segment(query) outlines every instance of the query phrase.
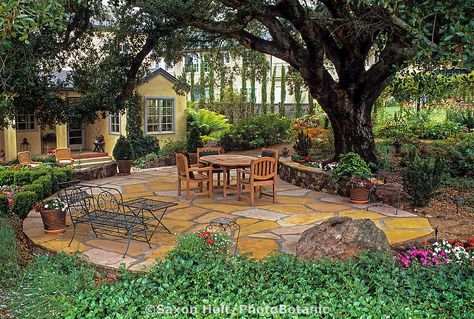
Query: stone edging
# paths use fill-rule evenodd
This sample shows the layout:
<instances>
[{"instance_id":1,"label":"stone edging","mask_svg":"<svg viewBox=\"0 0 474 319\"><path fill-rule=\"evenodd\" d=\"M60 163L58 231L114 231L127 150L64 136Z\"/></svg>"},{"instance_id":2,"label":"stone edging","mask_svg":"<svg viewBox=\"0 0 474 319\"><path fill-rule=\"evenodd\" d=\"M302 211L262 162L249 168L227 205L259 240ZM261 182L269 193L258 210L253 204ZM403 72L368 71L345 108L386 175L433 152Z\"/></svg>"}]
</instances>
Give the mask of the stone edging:
<instances>
[{"instance_id":1,"label":"stone edging","mask_svg":"<svg viewBox=\"0 0 474 319\"><path fill-rule=\"evenodd\" d=\"M294 185L316 191L338 194L344 196L349 196L349 188L346 184L346 180L342 180L337 187L331 180L331 174L318 168L305 166L293 161L289 158L280 158L279 175L281 179Z\"/></svg>"}]
</instances>

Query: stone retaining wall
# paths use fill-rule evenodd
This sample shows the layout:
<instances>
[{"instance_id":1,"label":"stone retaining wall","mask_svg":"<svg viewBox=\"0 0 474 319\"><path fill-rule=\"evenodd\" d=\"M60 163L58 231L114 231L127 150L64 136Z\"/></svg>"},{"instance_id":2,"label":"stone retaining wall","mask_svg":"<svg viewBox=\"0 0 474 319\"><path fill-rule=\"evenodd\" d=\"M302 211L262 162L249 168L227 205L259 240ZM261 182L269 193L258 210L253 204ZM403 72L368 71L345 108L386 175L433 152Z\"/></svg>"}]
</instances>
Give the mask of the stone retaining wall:
<instances>
[{"instance_id":1,"label":"stone retaining wall","mask_svg":"<svg viewBox=\"0 0 474 319\"><path fill-rule=\"evenodd\" d=\"M103 178L113 176L117 174L117 162L111 162L109 163L99 164L95 166L81 170L76 170L72 172L72 180L81 180L86 181Z\"/></svg>"},{"instance_id":2,"label":"stone retaining wall","mask_svg":"<svg viewBox=\"0 0 474 319\"><path fill-rule=\"evenodd\" d=\"M341 180L338 187L331 181L331 174L318 168L310 167L302 165L291 160L292 159L281 158L280 161L279 174L281 179L297 186L317 191L339 194L345 196L349 196L349 188L346 184L347 180Z\"/></svg>"}]
</instances>

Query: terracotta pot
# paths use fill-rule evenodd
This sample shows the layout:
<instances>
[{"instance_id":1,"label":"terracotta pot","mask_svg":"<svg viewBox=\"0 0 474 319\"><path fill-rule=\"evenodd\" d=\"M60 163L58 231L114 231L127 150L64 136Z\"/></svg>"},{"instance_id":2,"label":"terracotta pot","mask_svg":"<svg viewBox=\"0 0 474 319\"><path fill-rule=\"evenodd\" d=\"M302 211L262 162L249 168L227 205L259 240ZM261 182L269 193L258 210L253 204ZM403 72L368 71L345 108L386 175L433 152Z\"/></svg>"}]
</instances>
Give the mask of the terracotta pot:
<instances>
[{"instance_id":1,"label":"terracotta pot","mask_svg":"<svg viewBox=\"0 0 474 319\"><path fill-rule=\"evenodd\" d=\"M360 204L364 204L368 203L369 197L369 188L367 187L352 187L350 190L350 201L353 203Z\"/></svg>"},{"instance_id":2,"label":"terracotta pot","mask_svg":"<svg viewBox=\"0 0 474 319\"><path fill-rule=\"evenodd\" d=\"M118 169L119 170L119 174L124 175L130 175L131 172L132 162L131 160L116 160Z\"/></svg>"},{"instance_id":3,"label":"terracotta pot","mask_svg":"<svg viewBox=\"0 0 474 319\"><path fill-rule=\"evenodd\" d=\"M66 228L66 212L59 209L54 209L50 210L44 210L40 212L41 217L44 225L45 232L52 234L59 234L64 232Z\"/></svg>"}]
</instances>

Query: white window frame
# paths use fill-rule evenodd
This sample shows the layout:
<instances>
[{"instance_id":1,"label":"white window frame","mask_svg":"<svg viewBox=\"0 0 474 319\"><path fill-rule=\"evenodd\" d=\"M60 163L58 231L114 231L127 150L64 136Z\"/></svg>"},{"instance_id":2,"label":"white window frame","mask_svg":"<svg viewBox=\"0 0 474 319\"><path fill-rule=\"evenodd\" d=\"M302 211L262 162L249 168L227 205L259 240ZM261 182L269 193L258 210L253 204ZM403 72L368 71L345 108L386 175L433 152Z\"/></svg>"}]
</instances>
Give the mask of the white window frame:
<instances>
[{"instance_id":1,"label":"white window frame","mask_svg":"<svg viewBox=\"0 0 474 319\"><path fill-rule=\"evenodd\" d=\"M199 70L200 64L200 59L197 55L193 54L186 55L188 56L183 57L183 61L184 69L186 73L190 73L191 71L192 70L188 69L188 64L186 63L186 59L188 58L191 58L193 66L193 69L194 73L199 73L200 69Z\"/></svg>"},{"instance_id":2,"label":"white window frame","mask_svg":"<svg viewBox=\"0 0 474 319\"><path fill-rule=\"evenodd\" d=\"M115 113L109 113L108 119L109 129L109 134L114 135L120 135L121 133L121 114L119 113L113 114ZM116 117L117 119L118 117L118 123L112 123L112 119ZM113 130L113 127L118 125L118 132Z\"/></svg>"},{"instance_id":3,"label":"white window frame","mask_svg":"<svg viewBox=\"0 0 474 319\"><path fill-rule=\"evenodd\" d=\"M145 134L150 135L155 135L176 134L176 98L171 96L146 96L144 99L144 128ZM148 116L149 108L147 104L147 100L172 100L172 131L162 131L162 117L161 108L159 109L158 114L158 123L159 131L151 131L153 132L148 131ZM156 123L153 124L156 125Z\"/></svg>"},{"instance_id":4,"label":"white window frame","mask_svg":"<svg viewBox=\"0 0 474 319\"><path fill-rule=\"evenodd\" d=\"M19 131L25 132L30 131L37 131L37 124L36 117L34 113L18 113L16 119L16 130ZM19 128L20 121L19 120L20 116L26 116L26 121L20 123L24 123L26 126L26 128L24 129ZM30 120L30 116L33 116L33 120L31 122ZM31 123L33 126L33 128L30 127Z\"/></svg>"}]
</instances>

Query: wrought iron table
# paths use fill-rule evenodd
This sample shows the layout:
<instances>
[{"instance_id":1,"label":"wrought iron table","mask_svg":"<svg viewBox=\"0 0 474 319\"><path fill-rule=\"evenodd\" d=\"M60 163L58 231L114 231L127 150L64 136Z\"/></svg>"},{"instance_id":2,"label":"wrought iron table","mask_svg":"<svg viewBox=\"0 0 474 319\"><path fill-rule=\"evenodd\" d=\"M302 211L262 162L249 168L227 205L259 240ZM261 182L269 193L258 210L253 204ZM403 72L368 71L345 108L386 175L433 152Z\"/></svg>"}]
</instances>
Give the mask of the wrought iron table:
<instances>
[{"instance_id":1,"label":"wrought iron table","mask_svg":"<svg viewBox=\"0 0 474 319\"><path fill-rule=\"evenodd\" d=\"M144 218L144 222L150 225L153 220L157 221L157 224L150 237L151 238L156 231L157 227L160 225L164 228L171 234L171 231L163 224L162 220L168 208L178 205L177 203L171 202L167 202L145 198L138 198L123 202L122 206L128 208L130 212L140 215ZM145 216L144 212L148 212L151 216ZM162 211L160 215L158 214Z\"/></svg>"}]
</instances>

